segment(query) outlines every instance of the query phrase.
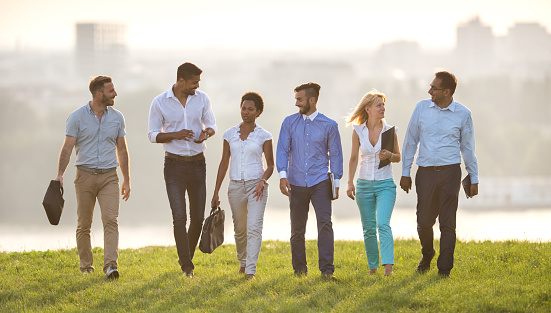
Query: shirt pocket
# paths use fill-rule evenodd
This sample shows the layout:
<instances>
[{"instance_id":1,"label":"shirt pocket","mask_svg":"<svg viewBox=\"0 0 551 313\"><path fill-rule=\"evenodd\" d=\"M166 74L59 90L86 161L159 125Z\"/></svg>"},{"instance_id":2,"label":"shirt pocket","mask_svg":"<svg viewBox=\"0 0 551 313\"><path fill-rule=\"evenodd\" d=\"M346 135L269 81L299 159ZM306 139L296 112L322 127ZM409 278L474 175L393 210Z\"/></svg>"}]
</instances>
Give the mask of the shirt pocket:
<instances>
[{"instance_id":1,"label":"shirt pocket","mask_svg":"<svg viewBox=\"0 0 551 313\"><path fill-rule=\"evenodd\" d=\"M120 122L118 121L110 121L110 122L103 126L102 129L102 137L107 141L111 141L115 142L118 137L120 128Z\"/></svg>"}]
</instances>

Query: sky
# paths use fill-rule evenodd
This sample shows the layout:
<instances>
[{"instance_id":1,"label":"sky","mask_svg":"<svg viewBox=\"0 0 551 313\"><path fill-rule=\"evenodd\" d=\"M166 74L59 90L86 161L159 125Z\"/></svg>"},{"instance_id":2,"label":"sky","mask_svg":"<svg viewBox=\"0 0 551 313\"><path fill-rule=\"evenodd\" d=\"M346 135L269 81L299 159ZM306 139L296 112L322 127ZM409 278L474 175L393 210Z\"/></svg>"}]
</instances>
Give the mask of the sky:
<instances>
[{"instance_id":1,"label":"sky","mask_svg":"<svg viewBox=\"0 0 551 313\"><path fill-rule=\"evenodd\" d=\"M322 1L316 0L194 0L119 1L93 0L0 0L0 50L38 49L59 50L72 49L75 41L75 22L118 22L128 25L128 44L130 48L179 48L193 46L198 48L219 47L243 49L303 49L336 48L347 49L376 47L382 43L398 40L415 40L425 48L453 48L455 41L455 27L478 15L485 24L492 26L495 35L503 35L516 22L538 22L551 32L551 0L463 0L459 1L409 0L393 0L381 1L359 0Z\"/></svg>"}]
</instances>

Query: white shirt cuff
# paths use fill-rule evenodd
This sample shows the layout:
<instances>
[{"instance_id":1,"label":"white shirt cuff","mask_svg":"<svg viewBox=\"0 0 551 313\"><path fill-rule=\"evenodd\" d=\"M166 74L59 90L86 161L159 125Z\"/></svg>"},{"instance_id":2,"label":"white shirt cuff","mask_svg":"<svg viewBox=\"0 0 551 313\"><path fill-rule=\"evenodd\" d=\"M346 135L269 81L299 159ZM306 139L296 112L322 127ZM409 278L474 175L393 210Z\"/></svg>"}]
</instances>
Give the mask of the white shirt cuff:
<instances>
[{"instance_id":1,"label":"white shirt cuff","mask_svg":"<svg viewBox=\"0 0 551 313\"><path fill-rule=\"evenodd\" d=\"M283 171L279 172L280 179L281 179L285 178L286 180L287 176L286 171Z\"/></svg>"}]
</instances>

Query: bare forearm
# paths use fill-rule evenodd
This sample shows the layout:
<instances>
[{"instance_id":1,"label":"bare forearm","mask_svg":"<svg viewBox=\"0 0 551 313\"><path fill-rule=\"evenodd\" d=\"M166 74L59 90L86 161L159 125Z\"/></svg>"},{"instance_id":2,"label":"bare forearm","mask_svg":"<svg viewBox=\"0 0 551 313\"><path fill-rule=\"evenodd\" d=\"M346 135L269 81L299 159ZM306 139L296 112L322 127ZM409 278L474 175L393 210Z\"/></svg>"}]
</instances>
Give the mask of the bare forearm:
<instances>
[{"instance_id":1,"label":"bare forearm","mask_svg":"<svg viewBox=\"0 0 551 313\"><path fill-rule=\"evenodd\" d=\"M123 176L123 179L128 182L130 181L129 170L129 156L128 152L125 148L124 150L120 151L117 153L120 169Z\"/></svg>"},{"instance_id":2,"label":"bare forearm","mask_svg":"<svg viewBox=\"0 0 551 313\"><path fill-rule=\"evenodd\" d=\"M354 177L356 172L358 161L358 159L356 158L351 157L349 162L348 181L348 185L353 184Z\"/></svg>"},{"instance_id":3,"label":"bare forearm","mask_svg":"<svg viewBox=\"0 0 551 313\"><path fill-rule=\"evenodd\" d=\"M217 175L215 187L214 194L218 194L221 187L223 181L226 175L229 165L229 163L227 162L222 161L219 166Z\"/></svg>"},{"instance_id":4,"label":"bare forearm","mask_svg":"<svg viewBox=\"0 0 551 313\"><path fill-rule=\"evenodd\" d=\"M159 133L156 137L156 142L159 143L164 143L169 142L175 139L176 139L176 132L171 132L167 133Z\"/></svg>"},{"instance_id":5,"label":"bare forearm","mask_svg":"<svg viewBox=\"0 0 551 313\"><path fill-rule=\"evenodd\" d=\"M71 152L73 151L66 149L64 146L61 151L59 156L58 165L58 171L57 175L58 177L62 177L63 176L70 161L71 157Z\"/></svg>"},{"instance_id":6,"label":"bare forearm","mask_svg":"<svg viewBox=\"0 0 551 313\"><path fill-rule=\"evenodd\" d=\"M392 155L389 160L394 163L400 162L401 158L401 154L399 153L392 153Z\"/></svg>"},{"instance_id":7,"label":"bare forearm","mask_svg":"<svg viewBox=\"0 0 551 313\"><path fill-rule=\"evenodd\" d=\"M270 165L269 167L268 165L262 176L262 179L267 180L272 176L274 168L274 165Z\"/></svg>"}]
</instances>

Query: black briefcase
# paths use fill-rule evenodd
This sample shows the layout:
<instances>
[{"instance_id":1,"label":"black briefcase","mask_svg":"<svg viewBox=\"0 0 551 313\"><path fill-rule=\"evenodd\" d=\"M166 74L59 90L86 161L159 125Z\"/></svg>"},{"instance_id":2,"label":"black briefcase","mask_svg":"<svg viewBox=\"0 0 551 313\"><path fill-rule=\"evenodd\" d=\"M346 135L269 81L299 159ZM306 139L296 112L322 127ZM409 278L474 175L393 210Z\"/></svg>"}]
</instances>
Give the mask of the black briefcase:
<instances>
[{"instance_id":1,"label":"black briefcase","mask_svg":"<svg viewBox=\"0 0 551 313\"><path fill-rule=\"evenodd\" d=\"M224 210L221 210L219 206L218 208L212 208L209 216L205 219L199 245L199 249L204 253L211 253L220 245L224 242L224 227L225 215Z\"/></svg>"},{"instance_id":2,"label":"black briefcase","mask_svg":"<svg viewBox=\"0 0 551 313\"><path fill-rule=\"evenodd\" d=\"M63 188L61 185L60 181L51 180L45 195L42 203L47 215L50 224L54 225L58 225L63 209L64 204L63 193Z\"/></svg>"}]
</instances>

